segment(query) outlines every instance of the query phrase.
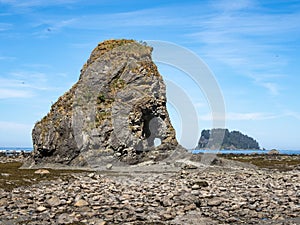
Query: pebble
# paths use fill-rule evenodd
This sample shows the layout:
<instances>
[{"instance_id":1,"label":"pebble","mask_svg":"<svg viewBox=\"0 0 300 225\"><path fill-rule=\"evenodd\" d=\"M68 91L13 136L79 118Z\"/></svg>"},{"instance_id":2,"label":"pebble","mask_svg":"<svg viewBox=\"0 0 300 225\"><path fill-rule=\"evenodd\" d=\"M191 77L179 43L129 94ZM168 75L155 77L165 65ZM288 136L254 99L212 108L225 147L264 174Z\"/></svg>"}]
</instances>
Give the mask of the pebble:
<instances>
[{"instance_id":1,"label":"pebble","mask_svg":"<svg viewBox=\"0 0 300 225\"><path fill-rule=\"evenodd\" d=\"M107 170L111 170L113 166L112 164L107 164L106 167Z\"/></svg>"},{"instance_id":2,"label":"pebble","mask_svg":"<svg viewBox=\"0 0 300 225\"><path fill-rule=\"evenodd\" d=\"M76 207L80 207L87 206L90 204L88 202L82 199L78 200L74 205Z\"/></svg>"},{"instance_id":3,"label":"pebble","mask_svg":"<svg viewBox=\"0 0 300 225\"><path fill-rule=\"evenodd\" d=\"M95 225L118 224L194 224L258 224L267 225L276 224L295 225L300 217L300 176L299 171L290 171L284 172L264 170L238 168L224 168L211 166L205 170L182 170L170 173L154 173L144 172L124 174L111 174L103 172L89 172L75 173L65 178L49 181L42 181L31 186L18 187L9 192L0 189L0 221L6 221L6 224L26 224L28 220L32 225L45 224L90 224Z\"/></svg>"},{"instance_id":4,"label":"pebble","mask_svg":"<svg viewBox=\"0 0 300 225\"><path fill-rule=\"evenodd\" d=\"M41 174L42 175L51 173L47 170L45 169L40 169L38 170L37 170L33 173L37 174Z\"/></svg>"},{"instance_id":5,"label":"pebble","mask_svg":"<svg viewBox=\"0 0 300 225\"><path fill-rule=\"evenodd\" d=\"M42 212L46 210L47 210L47 208L43 206L39 206L35 209L39 212Z\"/></svg>"},{"instance_id":6,"label":"pebble","mask_svg":"<svg viewBox=\"0 0 300 225\"><path fill-rule=\"evenodd\" d=\"M61 204L61 200L57 197L53 197L48 200L47 201L48 205L50 205L52 207L59 206Z\"/></svg>"},{"instance_id":7,"label":"pebble","mask_svg":"<svg viewBox=\"0 0 300 225\"><path fill-rule=\"evenodd\" d=\"M1 176L5 177L9 177L11 175L7 173L1 173Z\"/></svg>"},{"instance_id":8,"label":"pebble","mask_svg":"<svg viewBox=\"0 0 300 225\"><path fill-rule=\"evenodd\" d=\"M69 224L74 222L73 219L68 215L70 214L64 213L62 214L60 214L57 219L57 223L60 224Z\"/></svg>"}]
</instances>

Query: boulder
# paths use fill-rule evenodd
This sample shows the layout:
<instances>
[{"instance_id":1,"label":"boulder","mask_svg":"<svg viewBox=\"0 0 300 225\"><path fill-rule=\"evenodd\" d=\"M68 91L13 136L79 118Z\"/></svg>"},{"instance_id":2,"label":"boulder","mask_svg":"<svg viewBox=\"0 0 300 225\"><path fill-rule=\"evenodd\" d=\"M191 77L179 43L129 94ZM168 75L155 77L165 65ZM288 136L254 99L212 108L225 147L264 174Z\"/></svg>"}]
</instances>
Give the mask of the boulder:
<instances>
[{"instance_id":1,"label":"boulder","mask_svg":"<svg viewBox=\"0 0 300 225\"><path fill-rule=\"evenodd\" d=\"M274 149L271 150L266 154L271 155L279 155L280 154L278 150Z\"/></svg>"},{"instance_id":2,"label":"boulder","mask_svg":"<svg viewBox=\"0 0 300 225\"><path fill-rule=\"evenodd\" d=\"M30 162L32 166L52 163L76 166L104 167L108 164L119 165L135 164L147 160L162 160L169 156L175 149L181 148L175 137L175 131L171 124L166 107L166 87L158 70L151 58L152 47L131 40L109 40L101 43L94 49L86 63L83 67L78 82L52 105L50 112L41 120L36 123L32 132L33 146L34 148ZM154 139L161 139L159 147L154 145Z\"/></svg>"}]
</instances>

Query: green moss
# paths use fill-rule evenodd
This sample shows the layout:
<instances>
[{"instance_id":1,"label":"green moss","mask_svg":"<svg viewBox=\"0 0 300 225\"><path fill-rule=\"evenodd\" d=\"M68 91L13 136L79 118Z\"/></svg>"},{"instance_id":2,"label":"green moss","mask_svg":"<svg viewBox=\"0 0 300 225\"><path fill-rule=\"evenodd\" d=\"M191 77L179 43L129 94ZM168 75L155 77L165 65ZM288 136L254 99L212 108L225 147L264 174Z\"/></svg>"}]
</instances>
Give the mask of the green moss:
<instances>
[{"instance_id":1,"label":"green moss","mask_svg":"<svg viewBox=\"0 0 300 225\"><path fill-rule=\"evenodd\" d=\"M106 99L104 94L102 92L97 98L97 103L99 104L104 103Z\"/></svg>"},{"instance_id":2,"label":"green moss","mask_svg":"<svg viewBox=\"0 0 300 225\"><path fill-rule=\"evenodd\" d=\"M122 89L124 88L126 84L124 80L119 78L114 80L113 81L111 85L111 88L113 92L117 90Z\"/></svg>"},{"instance_id":3,"label":"green moss","mask_svg":"<svg viewBox=\"0 0 300 225\"><path fill-rule=\"evenodd\" d=\"M103 121L110 118L111 116L111 107L112 103L116 100L113 98L107 97L107 95L101 92L97 98L97 108L95 120L95 123L93 127L99 127Z\"/></svg>"},{"instance_id":4,"label":"green moss","mask_svg":"<svg viewBox=\"0 0 300 225\"><path fill-rule=\"evenodd\" d=\"M60 178L62 178L66 179L70 174L75 173L84 172L81 170L57 170L47 169L51 173L42 175L38 174L34 174L35 170L31 169L19 169L22 165L22 163L18 162L11 162L9 163L0 163L0 172L1 170L0 176L0 189L3 189L7 191L10 191L15 188L22 186L29 186L37 183L44 180L52 180ZM1 175L2 174L8 174L8 176L5 176Z\"/></svg>"},{"instance_id":5,"label":"green moss","mask_svg":"<svg viewBox=\"0 0 300 225\"><path fill-rule=\"evenodd\" d=\"M230 154L228 155L217 155L220 157L228 159L252 164L258 167L263 168L272 169L276 169L282 171L286 171L293 170L294 167L299 166L300 166L300 156L280 156L260 155L238 155Z\"/></svg>"}]
</instances>

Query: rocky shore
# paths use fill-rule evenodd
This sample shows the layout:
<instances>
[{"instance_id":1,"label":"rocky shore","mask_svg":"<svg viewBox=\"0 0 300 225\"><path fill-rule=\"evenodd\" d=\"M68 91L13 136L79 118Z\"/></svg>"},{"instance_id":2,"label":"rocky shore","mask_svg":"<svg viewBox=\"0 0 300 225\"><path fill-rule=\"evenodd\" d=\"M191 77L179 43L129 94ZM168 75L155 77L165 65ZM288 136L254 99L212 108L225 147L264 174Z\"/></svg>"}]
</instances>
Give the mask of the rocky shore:
<instances>
[{"instance_id":1,"label":"rocky shore","mask_svg":"<svg viewBox=\"0 0 300 225\"><path fill-rule=\"evenodd\" d=\"M72 173L50 180L42 180L31 185L15 187L11 190L0 189L0 225L17 224L114 224L205 224L209 225L220 224L300 224L300 174L298 169L287 171L281 171L257 168L252 166L248 167L241 164L227 163L191 169L184 169L175 165L171 165L162 162L152 165L134 166L132 170L116 171L112 170L100 171L89 171ZM10 175L1 173L0 180ZM48 176L49 174L40 174L37 176Z\"/></svg>"}]
</instances>

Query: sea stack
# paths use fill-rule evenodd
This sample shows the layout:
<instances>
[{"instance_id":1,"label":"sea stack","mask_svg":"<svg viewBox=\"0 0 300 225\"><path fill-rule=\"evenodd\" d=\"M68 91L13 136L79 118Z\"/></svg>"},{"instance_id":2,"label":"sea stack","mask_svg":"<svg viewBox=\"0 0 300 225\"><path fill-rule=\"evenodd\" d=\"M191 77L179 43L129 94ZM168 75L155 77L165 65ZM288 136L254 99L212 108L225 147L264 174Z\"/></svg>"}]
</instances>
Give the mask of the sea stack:
<instances>
[{"instance_id":1,"label":"sea stack","mask_svg":"<svg viewBox=\"0 0 300 225\"><path fill-rule=\"evenodd\" d=\"M175 136L175 131L171 124L166 107L166 87L163 80L151 58L152 48L143 43L139 43L133 40L123 40L108 40L101 43L92 51L90 57L82 68L78 82L52 105L50 112L40 121L35 124L32 133L33 144L34 148L31 159L33 165L51 164L55 163L74 166L83 166L100 167L108 164L117 165L125 165L138 163L147 160L161 160L167 157L179 146Z\"/></svg>"}]
</instances>

